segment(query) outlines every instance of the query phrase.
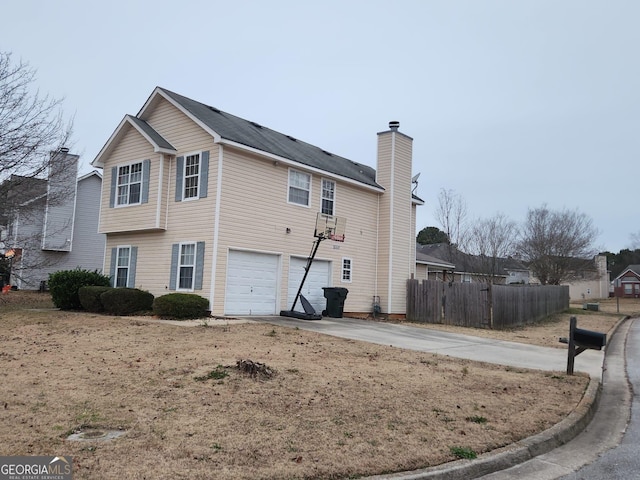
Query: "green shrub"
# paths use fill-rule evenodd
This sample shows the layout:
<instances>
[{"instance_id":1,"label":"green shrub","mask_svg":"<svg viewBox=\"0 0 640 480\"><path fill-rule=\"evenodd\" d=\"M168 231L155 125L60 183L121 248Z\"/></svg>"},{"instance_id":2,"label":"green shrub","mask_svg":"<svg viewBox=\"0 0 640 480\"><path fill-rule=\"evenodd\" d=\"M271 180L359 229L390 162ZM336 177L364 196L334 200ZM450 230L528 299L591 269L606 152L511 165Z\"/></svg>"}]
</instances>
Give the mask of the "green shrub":
<instances>
[{"instance_id":1,"label":"green shrub","mask_svg":"<svg viewBox=\"0 0 640 480\"><path fill-rule=\"evenodd\" d=\"M78 294L81 305L84 310L91 312L104 312L104 307L100 298L101 294L108 290L112 289L112 287L102 286L85 286L78 289Z\"/></svg>"},{"instance_id":2,"label":"green shrub","mask_svg":"<svg viewBox=\"0 0 640 480\"><path fill-rule=\"evenodd\" d=\"M84 286L110 286L110 280L108 276L103 275L96 270L90 271L78 268L74 270L67 270L59 271L49 275L48 285L52 300L55 306L63 310L78 310L82 308L78 293L79 289Z\"/></svg>"},{"instance_id":3,"label":"green shrub","mask_svg":"<svg viewBox=\"0 0 640 480\"><path fill-rule=\"evenodd\" d=\"M208 309L209 304L208 300L198 295L181 293L172 293L155 298L153 305L153 312L161 318L180 319L190 319L206 317L209 314Z\"/></svg>"},{"instance_id":4,"label":"green shrub","mask_svg":"<svg viewBox=\"0 0 640 480\"><path fill-rule=\"evenodd\" d=\"M100 300L104 308L105 312L115 315L129 315L146 312L151 310L153 305L154 297L151 293L139 289L131 288L113 288L103 292L100 296Z\"/></svg>"}]
</instances>

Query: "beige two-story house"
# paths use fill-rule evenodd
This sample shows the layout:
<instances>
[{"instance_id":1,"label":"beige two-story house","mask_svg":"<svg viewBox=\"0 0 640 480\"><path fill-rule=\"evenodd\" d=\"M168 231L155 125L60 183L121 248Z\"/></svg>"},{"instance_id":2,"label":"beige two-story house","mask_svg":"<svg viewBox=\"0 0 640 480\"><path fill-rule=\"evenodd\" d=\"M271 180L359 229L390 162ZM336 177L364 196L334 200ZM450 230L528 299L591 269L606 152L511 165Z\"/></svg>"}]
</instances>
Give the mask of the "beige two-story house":
<instances>
[{"instance_id":1,"label":"beige two-story house","mask_svg":"<svg viewBox=\"0 0 640 480\"><path fill-rule=\"evenodd\" d=\"M347 313L370 313L374 297L379 297L383 313L405 314L406 282L415 272L415 213L422 200L412 193L412 139L399 131L397 122L391 122L389 130L378 133L377 169L344 158L305 142L161 88L156 88L136 116L125 115L92 164L104 170L99 229L107 238L104 270L110 274L114 285L141 288L159 296L173 291L195 293L208 299L213 315L273 315L290 308L299 287L314 239L317 212L346 218L345 242L322 241L301 292L319 312L327 305L322 287L346 287L349 292L343 309Z\"/></svg>"}]
</instances>

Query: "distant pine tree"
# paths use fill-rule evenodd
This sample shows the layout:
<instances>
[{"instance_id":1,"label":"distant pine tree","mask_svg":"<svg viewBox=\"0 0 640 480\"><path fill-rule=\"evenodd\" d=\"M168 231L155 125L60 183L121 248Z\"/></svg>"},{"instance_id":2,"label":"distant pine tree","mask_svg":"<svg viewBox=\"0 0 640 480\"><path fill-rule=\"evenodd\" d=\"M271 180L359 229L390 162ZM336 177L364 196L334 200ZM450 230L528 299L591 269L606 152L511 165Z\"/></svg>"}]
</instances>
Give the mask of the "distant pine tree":
<instances>
[{"instance_id":1,"label":"distant pine tree","mask_svg":"<svg viewBox=\"0 0 640 480\"><path fill-rule=\"evenodd\" d=\"M450 241L446 233L440 230L438 227L429 226L422 229L418 234L416 239L417 243L423 245L443 243L449 244Z\"/></svg>"}]
</instances>

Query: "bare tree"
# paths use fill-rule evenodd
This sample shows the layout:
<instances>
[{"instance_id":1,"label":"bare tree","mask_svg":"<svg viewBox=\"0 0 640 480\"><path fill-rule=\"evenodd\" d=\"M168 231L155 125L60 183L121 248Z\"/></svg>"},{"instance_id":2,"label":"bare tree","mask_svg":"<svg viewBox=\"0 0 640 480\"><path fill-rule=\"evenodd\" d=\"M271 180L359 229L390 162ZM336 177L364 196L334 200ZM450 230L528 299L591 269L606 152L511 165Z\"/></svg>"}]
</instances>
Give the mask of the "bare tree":
<instances>
[{"instance_id":1,"label":"bare tree","mask_svg":"<svg viewBox=\"0 0 640 480\"><path fill-rule=\"evenodd\" d=\"M640 231L638 231L638 232L630 234L630 238L631 242L630 249L632 250L636 249L640 249Z\"/></svg>"},{"instance_id":2,"label":"bare tree","mask_svg":"<svg viewBox=\"0 0 640 480\"><path fill-rule=\"evenodd\" d=\"M449 241L450 258L446 260L452 261L453 252L456 248L463 249L466 240L467 228L467 205L463 198L452 190L441 189L438 198L438 205L436 209L435 216L437 220L440 224Z\"/></svg>"},{"instance_id":3,"label":"bare tree","mask_svg":"<svg viewBox=\"0 0 640 480\"><path fill-rule=\"evenodd\" d=\"M514 253L518 230L517 224L502 213L498 213L491 218L478 220L471 226L468 238L468 253L472 254L476 263L475 270L486 275L487 282L495 283L501 270L503 260Z\"/></svg>"},{"instance_id":4,"label":"bare tree","mask_svg":"<svg viewBox=\"0 0 640 480\"><path fill-rule=\"evenodd\" d=\"M6 180L11 174L27 177L38 177L46 173L49 167L50 152L57 151L63 147L69 147L68 143L72 132L72 121L65 122L61 107L62 99L53 99L47 95L43 96L34 87L36 71L27 64L21 61L17 63L12 62L12 53L0 52L0 182Z\"/></svg>"},{"instance_id":5,"label":"bare tree","mask_svg":"<svg viewBox=\"0 0 640 480\"><path fill-rule=\"evenodd\" d=\"M573 278L579 272L589 265L592 258L595 254L594 241L598 233L591 220L586 214L571 210L551 211L544 204L541 208L529 209L527 217L521 230L521 237L518 246L518 251L524 261L528 262L531 270L543 285L547 284L556 285Z\"/></svg>"}]
</instances>

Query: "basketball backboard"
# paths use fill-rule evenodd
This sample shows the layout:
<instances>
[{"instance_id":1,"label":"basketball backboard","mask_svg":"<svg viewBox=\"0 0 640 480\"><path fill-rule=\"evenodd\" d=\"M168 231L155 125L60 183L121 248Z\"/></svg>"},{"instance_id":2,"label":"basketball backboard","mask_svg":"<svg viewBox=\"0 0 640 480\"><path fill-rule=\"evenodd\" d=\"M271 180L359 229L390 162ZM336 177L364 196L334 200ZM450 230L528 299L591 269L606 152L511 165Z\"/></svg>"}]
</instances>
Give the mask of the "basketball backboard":
<instances>
[{"instance_id":1,"label":"basketball backboard","mask_svg":"<svg viewBox=\"0 0 640 480\"><path fill-rule=\"evenodd\" d=\"M346 219L343 217L339 217L321 213L319 212L317 215L315 231L314 236L318 238L328 239L340 242L344 242L345 237Z\"/></svg>"}]
</instances>

